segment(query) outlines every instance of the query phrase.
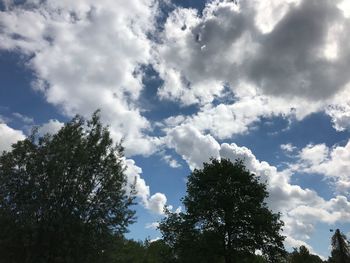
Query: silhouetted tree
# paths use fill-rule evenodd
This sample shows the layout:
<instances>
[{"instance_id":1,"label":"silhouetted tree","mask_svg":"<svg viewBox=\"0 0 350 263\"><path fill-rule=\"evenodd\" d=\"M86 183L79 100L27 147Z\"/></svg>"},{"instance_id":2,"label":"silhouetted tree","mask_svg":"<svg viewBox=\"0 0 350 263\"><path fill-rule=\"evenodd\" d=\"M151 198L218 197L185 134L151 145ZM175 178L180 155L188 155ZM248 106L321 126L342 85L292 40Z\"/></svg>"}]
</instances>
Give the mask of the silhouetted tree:
<instances>
[{"instance_id":1,"label":"silhouetted tree","mask_svg":"<svg viewBox=\"0 0 350 263\"><path fill-rule=\"evenodd\" d=\"M144 242L124 239L126 238L121 238L118 242L118 249L113 252L112 260L109 262L122 263L168 263L172 262L171 259L170 247L165 244L163 240L152 241L146 240Z\"/></svg>"},{"instance_id":2,"label":"silhouetted tree","mask_svg":"<svg viewBox=\"0 0 350 263\"><path fill-rule=\"evenodd\" d=\"M328 261L331 263L350 263L350 249L346 236L342 233L337 228L331 240L332 249L331 256Z\"/></svg>"},{"instance_id":3,"label":"silhouetted tree","mask_svg":"<svg viewBox=\"0 0 350 263\"><path fill-rule=\"evenodd\" d=\"M57 134L40 137L35 133L26 139L13 145L11 151L3 153L0 157L0 262L19 262L23 263L60 262L108 262L109 251L117 249L115 239L125 233L129 224L134 221L134 212L129 207L133 202L133 198L127 196L125 191L126 181L123 165L121 161L123 150L120 144L115 145L112 141L108 129L102 126L97 111L89 121L85 121L80 117L76 117L59 130Z\"/></svg>"},{"instance_id":4,"label":"silhouetted tree","mask_svg":"<svg viewBox=\"0 0 350 263\"><path fill-rule=\"evenodd\" d=\"M289 262L292 263L320 263L324 262L321 258L316 255L310 254L309 250L304 246L300 246L299 250L295 248L293 252L290 254L288 263Z\"/></svg>"},{"instance_id":5,"label":"silhouetted tree","mask_svg":"<svg viewBox=\"0 0 350 263\"><path fill-rule=\"evenodd\" d=\"M163 240L151 241L153 242L145 240L147 241L143 244L145 244L146 252L144 263L168 263L172 262L172 258L171 249Z\"/></svg>"},{"instance_id":6,"label":"silhouetted tree","mask_svg":"<svg viewBox=\"0 0 350 263\"><path fill-rule=\"evenodd\" d=\"M168 212L166 217L160 224L160 229L166 242L172 249L177 262L244 262L244 258L255 257L255 251L260 250L267 262L278 262L279 258L285 254L283 243L284 237L279 234L283 224L279 214L272 213L267 207L265 200L268 196L265 184L259 182L257 177L246 169L242 161L237 161L233 163L225 158L220 160L212 159L210 163L204 163L203 169L196 169L190 174L187 184L187 194L183 200L187 212L177 214Z\"/></svg>"},{"instance_id":7,"label":"silhouetted tree","mask_svg":"<svg viewBox=\"0 0 350 263\"><path fill-rule=\"evenodd\" d=\"M108 262L119 263L147 263L147 261L145 261L146 252L146 248L143 242L139 241L129 240L124 238L120 238L117 242L117 248L119 249L115 249L112 253L111 260Z\"/></svg>"}]
</instances>

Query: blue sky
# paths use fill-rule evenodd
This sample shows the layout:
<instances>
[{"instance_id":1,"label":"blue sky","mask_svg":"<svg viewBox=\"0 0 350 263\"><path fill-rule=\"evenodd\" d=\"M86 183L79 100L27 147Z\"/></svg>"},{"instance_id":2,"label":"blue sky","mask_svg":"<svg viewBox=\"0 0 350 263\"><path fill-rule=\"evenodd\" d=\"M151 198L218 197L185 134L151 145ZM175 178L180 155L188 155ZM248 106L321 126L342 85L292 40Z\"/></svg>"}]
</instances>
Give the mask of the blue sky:
<instances>
[{"instance_id":1,"label":"blue sky","mask_svg":"<svg viewBox=\"0 0 350 263\"><path fill-rule=\"evenodd\" d=\"M124 139L128 181L133 182L136 176L139 203L136 207L138 220L130 229L128 237L136 239L156 238L161 235L153 227L162 217L162 207L167 204L173 211L182 209L180 199L185 195L187 174L211 158L243 158L248 168L268 183L269 197L268 204L272 210L282 212L285 223L286 246L290 248L305 244L314 252L326 257L329 253L330 228L339 228L345 233L350 233L350 144L349 140L350 120L350 54L349 41L350 5L345 1L312 0L264 1L191 1L159 0L101 1L17 1L1 1L0 25L0 150L8 150L13 142L25 138L35 124L40 126L39 133L55 132L76 113L88 118L96 109L100 108L103 122L110 127L114 140Z\"/></svg>"}]
</instances>

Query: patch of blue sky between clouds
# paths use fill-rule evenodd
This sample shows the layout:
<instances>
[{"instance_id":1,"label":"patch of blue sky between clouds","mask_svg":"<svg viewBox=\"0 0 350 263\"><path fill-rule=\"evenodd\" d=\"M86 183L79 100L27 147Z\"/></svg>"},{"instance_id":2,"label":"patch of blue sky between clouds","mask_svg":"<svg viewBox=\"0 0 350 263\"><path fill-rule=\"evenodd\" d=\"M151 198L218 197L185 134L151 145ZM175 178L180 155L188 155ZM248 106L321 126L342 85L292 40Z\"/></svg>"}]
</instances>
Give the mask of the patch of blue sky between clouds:
<instances>
[{"instance_id":1,"label":"patch of blue sky between clouds","mask_svg":"<svg viewBox=\"0 0 350 263\"><path fill-rule=\"evenodd\" d=\"M18 52L12 52L0 50L0 107L0 115L10 120L11 127L15 129L22 129L25 123L13 117L13 113L19 113L34 119L34 124L39 125L49 121L49 119L58 119L62 121L70 120L65 116L60 114L60 110L48 103L42 93L33 89L32 86L32 82L35 81L35 73L26 64L28 60L28 57Z\"/></svg>"},{"instance_id":2,"label":"patch of blue sky between clouds","mask_svg":"<svg viewBox=\"0 0 350 263\"><path fill-rule=\"evenodd\" d=\"M140 96L139 101L140 106L143 110L142 114L149 120L155 122L160 122L167 118L171 117L180 113L184 115L190 115L194 114L198 111L198 107L196 105L184 106L179 104L178 102L159 98L157 93L159 88L165 83L159 76L158 72L150 65L142 67L143 71L143 82L144 88L141 92Z\"/></svg>"}]
</instances>

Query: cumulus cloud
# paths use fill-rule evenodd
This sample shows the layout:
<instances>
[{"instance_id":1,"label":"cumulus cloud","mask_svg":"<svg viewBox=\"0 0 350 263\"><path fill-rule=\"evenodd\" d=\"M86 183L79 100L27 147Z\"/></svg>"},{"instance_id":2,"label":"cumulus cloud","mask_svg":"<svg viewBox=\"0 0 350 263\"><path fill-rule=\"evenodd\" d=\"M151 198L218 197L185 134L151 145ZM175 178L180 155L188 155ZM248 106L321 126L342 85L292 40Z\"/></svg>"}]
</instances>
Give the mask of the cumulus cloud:
<instances>
[{"instance_id":1,"label":"cumulus cloud","mask_svg":"<svg viewBox=\"0 0 350 263\"><path fill-rule=\"evenodd\" d=\"M221 63L227 63L231 64L230 58L235 56L242 56L243 50L231 48L232 43L241 36L243 30L241 27L245 25L244 17L237 12L235 5L221 3L216 6L207 7L202 18L196 10L190 9L178 8L170 15L165 24L162 39L162 43L159 47L159 62L157 65L157 69L165 82L163 86L159 91L159 95L164 98L179 100L184 104L203 103L212 101L215 96L219 96L224 87L225 78L231 70L231 68L221 67ZM213 15L214 9L216 16Z\"/></svg>"},{"instance_id":2,"label":"cumulus cloud","mask_svg":"<svg viewBox=\"0 0 350 263\"><path fill-rule=\"evenodd\" d=\"M327 176L328 178L332 179L335 184L338 191L343 192L347 192L350 188L350 141L348 141L345 146L337 146L329 147L324 144L308 145L302 149L299 154L299 161L295 164L290 165L294 170L298 170L307 173L315 173Z\"/></svg>"},{"instance_id":3,"label":"cumulus cloud","mask_svg":"<svg viewBox=\"0 0 350 263\"><path fill-rule=\"evenodd\" d=\"M253 9L255 14L254 21L257 28L263 33L270 33L286 14L292 8L300 4L301 0L288 0L284 1L272 0L265 1L250 1L247 3L245 8L249 7Z\"/></svg>"},{"instance_id":4,"label":"cumulus cloud","mask_svg":"<svg viewBox=\"0 0 350 263\"><path fill-rule=\"evenodd\" d=\"M338 131L350 130L350 106L347 102L346 104L330 105L326 110L329 116L331 116L333 124L333 127Z\"/></svg>"},{"instance_id":5,"label":"cumulus cloud","mask_svg":"<svg viewBox=\"0 0 350 263\"><path fill-rule=\"evenodd\" d=\"M38 130L39 134L42 135L49 133L49 134L53 134L57 133L63 126L65 124L55 119L50 119L48 122L41 125Z\"/></svg>"},{"instance_id":6,"label":"cumulus cloud","mask_svg":"<svg viewBox=\"0 0 350 263\"><path fill-rule=\"evenodd\" d=\"M275 1L267 1L275 3L257 4L252 1L245 1L238 7L231 1L213 1L207 5L202 14L198 14L194 9L177 8L167 19L162 37L163 42L159 47L159 60L158 69L165 82L160 92L161 97L182 100L183 104L209 102L220 94L225 84L229 84L235 92L239 92L238 83L243 80L254 83L257 88L269 94L291 94L303 97L312 89L310 85L316 85L315 81L309 80L311 72L303 74L306 68L312 70L319 60L313 52L308 52L312 48L316 48L324 42L322 37L327 34L328 24L331 17L328 13L339 19L343 17L335 11L336 6L329 6L327 1L318 2L314 1L304 1L297 6L286 3L282 6ZM298 59L306 54L315 57L307 60L315 65L299 65ZM312 21L321 17L328 17L321 23ZM271 28L261 32L257 25ZM295 25L300 19L303 26ZM283 16L279 18L275 17L277 13ZM301 88L305 89L298 92L294 91ZM261 21L263 16L267 21ZM315 32L310 34L304 31Z\"/></svg>"},{"instance_id":7,"label":"cumulus cloud","mask_svg":"<svg viewBox=\"0 0 350 263\"><path fill-rule=\"evenodd\" d=\"M345 44L349 40L343 35L346 34L349 22L345 19L336 5L336 1L327 1L303 0L297 7L293 7L279 22L270 33L266 34L262 39L257 56L249 66L249 78L265 92L269 94L293 97L294 96L305 97L311 100L315 100L328 98L334 95L337 91L342 89L349 81L349 77L347 73L348 59L350 49ZM336 46L333 54L328 48L331 45Z\"/></svg>"},{"instance_id":8,"label":"cumulus cloud","mask_svg":"<svg viewBox=\"0 0 350 263\"><path fill-rule=\"evenodd\" d=\"M24 140L25 138L25 136L22 131L13 129L6 124L0 122L0 139L1 137L0 144L0 153L4 151L8 151L11 150L11 145L15 143L20 140Z\"/></svg>"},{"instance_id":9,"label":"cumulus cloud","mask_svg":"<svg viewBox=\"0 0 350 263\"><path fill-rule=\"evenodd\" d=\"M8 1L0 17L1 30L0 37L0 49L16 50L29 55L27 64L37 75L34 86L43 93L47 101L59 107L69 116L79 113L87 116L100 107L103 120L110 124L116 140L124 139L127 155L153 153L162 141L146 134L152 130L152 123L143 116L143 109L139 108L138 98L143 88L142 77L142 65L152 64L164 82L157 92L160 98L178 101L185 105L198 104L202 106L196 114L185 119L201 131L208 131L217 138L222 139L246 132L263 117L279 116L300 119L313 112L324 110L332 117L335 129L340 130L349 129L349 96L336 96L343 92L349 92L347 71L349 64L350 48L348 48L349 6L345 1L312 0L264 1L260 3L252 0L238 2L217 0L208 2L202 13L192 9L178 7L166 18L163 30L158 35L159 42L153 43L147 36L155 31L158 11L156 0L129 1L125 3L105 1L94 2L90 0L70 2L66 1L50 1L40 2L32 0L19 4ZM218 104L212 102L229 97L233 100Z\"/></svg>"},{"instance_id":10,"label":"cumulus cloud","mask_svg":"<svg viewBox=\"0 0 350 263\"><path fill-rule=\"evenodd\" d=\"M167 135L167 146L174 148L177 153L186 161L191 169L197 168L202 166L203 162L208 160L211 157L215 157L214 158L219 156L219 149L220 147L216 140L210 135L202 135L195 127L190 126L182 125L184 126L179 126L169 131Z\"/></svg>"},{"instance_id":11,"label":"cumulus cloud","mask_svg":"<svg viewBox=\"0 0 350 263\"><path fill-rule=\"evenodd\" d=\"M349 96L335 96L341 92L349 91L349 77L347 73L350 50L348 46L349 8L345 1L312 0L264 1L260 3L252 0L242 1L237 5L232 1L209 1L201 14L196 9L176 8L165 20L164 29L158 35L159 42L155 43L147 36L156 30L156 18L159 12L156 0L129 1L125 3L105 1L94 2L90 0L70 2L66 1L50 1L40 2L32 0L20 4L9 1L0 17L0 49L17 50L28 55L28 65L35 73L34 87L42 92L48 101L60 108L69 116L79 113L88 116L98 108L102 108L102 119L111 125L112 133L116 140L124 139L127 155L153 153L162 141L146 134L152 130L152 123L144 117L138 101L143 88L142 78L143 74L142 65L152 64L164 82L157 92L160 98L177 101L185 105L200 104L199 112L184 119L203 133L208 131L216 138L223 139L244 133L263 117L280 116L299 120L313 112L324 110L332 117L335 129L340 130L349 128ZM216 99L220 101L229 97L231 102L213 103Z\"/></svg>"},{"instance_id":12,"label":"cumulus cloud","mask_svg":"<svg viewBox=\"0 0 350 263\"><path fill-rule=\"evenodd\" d=\"M347 85L346 89L335 96L334 101L335 102L331 104L326 107L326 113L332 118L333 126L337 131L339 131L350 130L350 99L349 101L350 95L350 85Z\"/></svg>"},{"instance_id":13,"label":"cumulus cloud","mask_svg":"<svg viewBox=\"0 0 350 263\"><path fill-rule=\"evenodd\" d=\"M318 165L322 162L327 158L329 149L328 148L325 144L321 144L315 145L310 144L301 150L299 154L301 159L308 163L312 165Z\"/></svg>"},{"instance_id":14,"label":"cumulus cloud","mask_svg":"<svg viewBox=\"0 0 350 263\"><path fill-rule=\"evenodd\" d=\"M150 123L142 114L137 104L137 100L143 87L141 65L150 63L151 57L151 43L147 36L154 28L155 19L157 15L157 6L155 0L107 1L40 1L30 0L23 3L8 2L6 10L1 12L0 17L1 32L0 37L0 48L7 50L16 50L28 55L27 65L35 74L37 78L33 82L34 87L43 93L47 101L60 108L67 116L72 116L78 113L87 117L99 107L102 111L102 120L111 125L112 133L116 140L124 139L127 154L149 154L153 152L157 144L157 139L149 137L143 133L151 128Z\"/></svg>"},{"instance_id":15,"label":"cumulus cloud","mask_svg":"<svg viewBox=\"0 0 350 263\"><path fill-rule=\"evenodd\" d=\"M241 97L234 103L221 103L217 105L206 105L202 107L194 114L186 116L181 115L169 117L163 121L163 129L166 133L172 128L183 125L190 126L196 129L202 133L208 133L215 138L220 139L228 139L238 134L246 134L253 128L255 124L259 122L261 117L269 118L278 117L294 120L300 120L318 108L318 104L309 105L306 101L289 100L288 102L283 101L282 99L269 97L255 94L256 95L245 95Z\"/></svg>"},{"instance_id":16,"label":"cumulus cloud","mask_svg":"<svg viewBox=\"0 0 350 263\"><path fill-rule=\"evenodd\" d=\"M155 194L149 197L146 207L152 211L159 214L163 214L165 205L166 205L167 199L165 195L161 193L155 193Z\"/></svg>"},{"instance_id":17,"label":"cumulus cloud","mask_svg":"<svg viewBox=\"0 0 350 263\"><path fill-rule=\"evenodd\" d=\"M157 214L163 214L164 207L166 204L167 200L166 196L162 193L156 193L152 195L150 193L150 187L146 184L145 180L141 177L142 169L136 165L134 160L124 158L123 161L126 167L125 173L127 177L128 186L127 190L130 194L131 188L129 186L134 185L136 191L136 195L139 199L141 204L147 209Z\"/></svg>"},{"instance_id":18,"label":"cumulus cloud","mask_svg":"<svg viewBox=\"0 0 350 263\"><path fill-rule=\"evenodd\" d=\"M161 35L161 42L157 47L158 54L156 68L164 82L158 93L161 98L178 101L185 105L195 104L204 105L192 119L200 130L208 130L219 139L228 138L234 134L247 132L252 125L263 117L281 116L289 118L301 119L313 112L324 111L332 117L336 129L340 130L349 128L349 96L339 96L340 93L349 93L350 78L348 74L350 49L348 43L349 18L347 14L350 9L344 2L323 0L319 1L297 0L280 1L272 0L259 2L253 1L242 1L237 5L232 1L209 1L201 14L193 9L177 8L169 15ZM230 96L234 102L218 105L213 102ZM216 124L224 120L223 129L217 129ZM201 115L207 117L209 121L201 121Z\"/></svg>"},{"instance_id":19,"label":"cumulus cloud","mask_svg":"<svg viewBox=\"0 0 350 263\"><path fill-rule=\"evenodd\" d=\"M168 155L164 155L162 159L171 167L173 168L177 168L181 167L181 164L178 163L177 160L172 157L173 156Z\"/></svg>"},{"instance_id":20,"label":"cumulus cloud","mask_svg":"<svg viewBox=\"0 0 350 263\"><path fill-rule=\"evenodd\" d=\"M314 231L315 228L313 224L303 220L300 220L297 218L284 217L285 223L285 231L288 233L293 233L293 235L296 239L301 240L306 240L310 239L311 236Z\"/></svg>"}]
</instances>

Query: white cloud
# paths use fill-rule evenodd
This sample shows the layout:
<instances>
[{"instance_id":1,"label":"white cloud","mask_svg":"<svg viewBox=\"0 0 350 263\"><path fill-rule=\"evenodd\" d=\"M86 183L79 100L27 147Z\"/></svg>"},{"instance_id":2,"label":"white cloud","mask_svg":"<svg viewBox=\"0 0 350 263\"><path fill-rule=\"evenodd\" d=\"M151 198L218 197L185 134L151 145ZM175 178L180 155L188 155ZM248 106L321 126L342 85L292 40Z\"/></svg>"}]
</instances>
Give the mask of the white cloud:
<instances>
[{"instance_id":1,"label":"white cloud","mask_svg":"<svg viewBox=\"0 0 350 263\"><path fill-rule=\"evenodd\" d=\"M175 211L176 214L178 214L182 212L182 208L180 205Z\"/></svg>"},{"instance_id":2,"label":"white cloud","mask_svg":"<svg viewBox=\"0 0 350 263\"><path fill-rule=\"evenodd\" d=\"M289 143L285 144L281 144L280 147L282 150L288 153L290 153L296 150L296 147L291 144L292 143Z\"/></svg>"},{"instance_id":3,"label":"white cloud","mask_svg":"<svg viewBox=\"0 0 350 263\"><path fill-rule=\"evenodd\" d=\"M327 108L327 112L332 119L333 123L333 127L338 131L350 130L350 105L348 104L341 105L337 104L339 105L331 105Z\"/></svg>"},{"instance_id":4,"label":"white cloud","mask_svg":"<svg viewBox=\"0 0 350 263\"><path fill-rule=\"evenodd\" d=\"M171 121L178 121L182 118L200 131L221 139L244 133L263 117L280 116L299 120L311 113L325 109L332 118L336 129L341 130L349 128L349 102L344 95L341 105L336 95L349 90L348 62L347 58L350 53L347 30L349 21L345 18L349 6L344 2L294 0L240 1L239 7L231 1L209 1L201 15L195 9L177 8L169 16L159 37L159 43L154 43L146 36L155 30L155 20L158 10L156 0L131 0L126 3L118 1L52 1L40 2L32 0L22 4L14 4L8 0L6 12L1 12L0 49L17 50L30 55L28 65L36 74L36 88L42 91L48 101L62 109L69 116L79 113L88 116L98 108L102 108L102 119L111 126L112 134L116 140L124 139L127 155L153 153L162 142L157 138L146 135L152 128L152 124L144 116L137 100L143 88L141 65L152 63L165 83L157 92L161 98L174 100L186 105L198 103L201 107L198 113L187 118L182 116ZM213 100L225 99L229 96L233 102L212 105Z\"/></svg>"},{"instance_id":5,"label":"white cloud","mask_svg":"<svg viewBox=\"0 0 350 263\"><path fill-rule=\"evenodd\" d=\"M185 105L197 104L201 106L199 112L184 121L189 122L202 132L209 132L215 137L220 139L229 138L233 135L244 133L263 117L268 118L278 116L300 120L311 113L325 110L332 118L336 129L341 130L350 128L349 101L344 94L350 92L348 69L350 64L347 59L350 53L348 36L349 22L339 8L344 11L348 9L343 2L338 7L338 2L297 0L281 1L272 0L262 1L240 1L238 8L232 1L209 1L201 15L195 9L177 8L168 18L161 36L161 42L157 47L157 62L155 66L165 83L158 92L161 98L178 101ZM233 103L210 104L216 99L225 101L230 96Z\"/></svg>"},{"instance_id":6,"label":"white cloud","mask_svg":"<svg viewBox=\"0 0 350 263\"><path fill-rule=\"evenodd\" d=\"M312 165L318 165L322 162L327 159L329 149L328 148L325 144L321 144L315 145L310 144L308 145L300 151L300 158L306 162L310 163Z\"/></svg>"},{"instance_id":7,"label":"white cloud","mask_svg":"<svg viewBox=\"0 0 350 263\"><path fill-rule=\"evenodd\" d=\"M149 197L146 207L152 211L159 214L163 214L165 205L166 205L167 199L165 195L161 193L155 193L155 194Z\"/></svg>"},{"instance_id":8,"label":"white cloud","mask_svg":"<svg viewBox=\"0 0 350 263\"><path fill-rule=\"evenodd\" d=\"M304 148L300 151L299 157L299 161L295 164L291 165L292 169L302 171L306 173L315 173L324 175L333 180L334 183L338 191L346 193L350 188L350 139L345 146L340 146L328 147L324 144L313 145L309 145Z\"/></svg>"},{"instance_id":9,"label":"white cloud","mask_svg":"<svg viewBox=\"0 0 350 263\"><path fill-rule=\"evenodd\" d=\"M65 124L59 121L54 119L50 119L48 122L41 125L38 130L39 134L42 135L46 134L48 133L53 134L57 133L63 126Z\"/></svg>"},{"instance_id":10,"label":"white cloud","mask_svg":"<svg viewBox=\"0 0 350 263\"><path fill-rule=\"evenodd\" d=\"M177 168L181 167L181 164L178 163L177 160L173 159L173 157L169 155L164 155L162 159L171 167L173 168Z\"/></svg>"},{"instance_id":11,"label":"white cloud","mask_svg":"<svg viewBox=\"0 0 350 263\"><path fill-rule=\"evenodd\" d=\"M26 124L32 124L34 121L34 119L25 115L21 114L17 112L16 112L12 114L14 116Z\"/></svg>"},{"instance_id":12,"label":"white cloud","mask_svg":"<svg viewBox=\"0 0 350 263\"><path fill-rule=\"evenodd\" d=\"M337 10L336 3L327 1L302 1L298 7L291 9L278 24L271 33L267 35L259 50L259 54L250 66L250 70L249 77L268 94L291 97L297 96L309 99L311 101L330 98L344 87L349 81L346 71L347 63L346 58L349 53L348 46L343 46L347 41L345 35L348 22ZM338 46L338 54L337 59L330 59L325 55L325 51L329 46L328 32L333 29L335 25L342 29L337 32L333 32L332 43Z\"/></svg>"},{"instance_id":13,"label":"white cloud","mask_svg":"<svg viewBox=\"0 0 350 263\"><path fill-rule=\"evenodd\" d=\"M299 220L298 218L292 218L284 216L285 228L284 226L285 230L287 233L293 233L293 236L298 239L305 240L311 239L310 238L313 233L315 229L314 225L303 220Z\"/></svg>"},{"instance_id":14,"label":"white cloud","mask_svg":"<svg viewBox=\"0 0 350 263\"><path fill-rule=\"evenodd\" d=\"M339 93L335 96L334 101L332 104L328 105L326 109L326 113L332 118L333 126L337 131L339 131L350 130L350 85L347 85L346 89L342 92Z\"/></svg>"},{"instance_id":15,"label":"white cloud","mask_svg":"<svg viewBox=\"0 0 350 263\"><path fill-rule=\"evenodd\" d=\"M25 136L22 131L13 129L4 123L0 123L0 155L3 151L7 151L11 150L11 145L15 143L20 140L24 140L25 138Z\"/></svg>"},{"instance_id":16,"label":"white cloud","mask_svg":"<svg viewBox=\"0 0 350 263\"><path fill-rule=\"evenodd\" d=\"M263 117L280 116L299 120L311 113L327 108L327 112L332 118L336 129L341 130L349 127L348 101L344 99L341 105L332 97L341 91L350 90L345 85L349 81L347 72L348 66L346 58L350 52L348 48L347 30L349 21L342 14L348 9L346 4L326 1L289 0L285 1L270 0L261 2L253 0L241 1L239 7L231 1L209 1L201 15L195 9L177 8L169 16L160 35L160 44L153 42L146 36L155 30L155 20L158 10L156 0L131 0L126 3L105 1L47 1L43 3L32 0L15 6L11 1L7 1L7 10L1 13L0 21L2 25L0 48L10 50L18 50L32 57L27 64L36 74L36 88L42 91L48 101L62 109L69 116L79 113L88 116L98 108L102 108L102 119L111 126L112 134L116 140L124 139L127 155L153 153L162 142L158 138L147 136L153 125L142 115L143 109L139 108L138 98L143 88L141 65L152 63L165 83L157 92L161 98L174 100L186 105L197 103L202 106L197 114L186 118L181 115L171 121L178 121L182 118L204 134L208 132L216 138L223 139L244 133ZM231 97L234 102L211 105L214 99L222 100ZM335 57L331 57L332 50L337 53ZM298 26L301 20L305 26Z\"/></svg>"},{"instance_id":17,"label":"white cloud","mask_svg":"<svg viewBox=\"0 0 350 263\"><path fill-rule=\"evenodd\" d=\"M180 115L170 117L164 120L162 125L165 132L172 128L178 126L185 125L193 127L203 133L208 133L212 136L219 139L226 139L231 138L235 135L248 133L260 119L262 117L268 118L279 117L300 120L309 114L319 109L319 104L315 104L309 105L307 101L293 100L292 99L287 102L281 99L256 94L254 90L249 94L240 96L236 102L227 104L223 103L216 105L206 105L200 108L195 114L187 116ZM245 92L252 88L248 85L242 85L246 88Z\"/></svg>"},{"instance_id":18,"label":"white cloud","mask_svg":"<svg viewBox=\"0 0 350 263\"><path fill-rule=\"evenodd\" d=\"M306 206L298 206L289 212L289 215L293 217L298 218L299 220L312 222L316 221L325 222L332 224L340 220L341 218L341 213L339 212L334 212L332 213L328 211L323 208L314 207Z\"/></svg>"},{"instance_id":19,"label":"white cloud","mask_svg":"<svg viewBox=\"0 0 350 263\"><path fill-rule=\"evenodd\" d=\"M146 224L145 228L148 229L157 229L159 225L159 222L154 222Z\"/></svg>"},{"instance_id":20,"label":"white cloud","mask_svg":"<svg viewBox=\"0 0 350 263\"><path fill-rule=\"evenodd\" d=\"M126 168L125 173L127 177L128 184L131 185L135 184L135 188L137 196L138 197L140 198L143 204L146 204L150 194L150 190L144 179L141 178L142 168L136 165L134 160L130 159L124 159L125 164Z\"/></svg>"},{"instance_id":21,"label":"white cloud","mask_svg":"<svg viewBox=\"0 0 350 263\"><path fill-rule=\"evenodd\" d=\"M0 19L2 30L0 34L0 48L8 50L16 50L29 55L28 66L34 71L37 78L33 83L44 95L47 101L60 108L67 116L72 116L78 113L88 117L99 107L102 111L102 120L110 125L115 140L123 139L127 155L153 153L158 143L158 139L149 137L143 133L151 128L150 123L143 117L137 104L137 100L143 87L141 65L149 63L152 59L151 52L152 42L148 39L147 34L154 30L155 20L157 13L157 5L155 0L110 1L106 0L96 2L91 0L77 1L39 1L31 0L21 4L7 3L7 11L1 12Z\"/></svg>"},{"instance_id":22,"label":"white cloud","mask_svg":"<svg viewBox=\"0 0 350 263\"><path fill-rule=\"evenodd\" d=\"M265 94L293 97L305 98L311 101L330 97L343 88L346 83L350 80L347 73L348 63L346 59L350 51L346 44L348 40L346 34L349 22L344 17L337 7L337 2L321 1L269 1L259 2L253 1L241 1L239 9L233 2L215 1L209 2L201 15L190 9L179 8L172 13L167 20L162 38L163 42L159 49L160 56L159 70L166 83L161 91L166 97L181 100L186 104L191 103L205 103L220 95L223 84L228 83L234 91L238 92L237 83L245 80L253 84ZM337 58L328 59L327 54L330 46L337 46ZM171 84L176 78L176 83ZM181 96L186 92L186 96Z\"/></svg>"},{"instance_id":23,"label":"white cloud","mask_svg":"<svg viewBox=\"0 0 350 263\"><path fill-rule=\"evenodd\" d=\"M155 242L162 239L161 237L155 237L157 238L150 239L149 243L150 241L150 243Z\"/></svg>"},{"instance_id":24,"label":"white cloud","mask_svg":"<svg viewBox=\"0 0 350 263\"><path fill-rule=\"evenodd\" d=\"M219 155L219 150L220 146L216 141L211 135L202 135L196 128L186 125L182 125L184 126L179 126L169 131L167 135L167 146L174 148L177 153L182 156L183 159L186 160L190 168L193 169L197 167L201 167L204 161L207 161L210 157L217 158Z\"/></svg>"},{"instance_id":25,"label":"white cloud","mask_svg":"<svg viewBox=\"0 0 350 263\"><path fill-rule=\"evenodd\" d=\"M130 192L131 189L130 186L135 185L136 195L140 200L140 203L147 209L155 213L159 214L163 214L163 209L166 204L167 200L166 196L162 193L156 193L151 196L150 193L150 187L146 184L145 180L141 177L142 169L136 165L134 160L130 159L125 159L124 157L123 161L126 167L125 173L127 177L128 187L127 191Z\"/></svg>"},{"instance_id":26,"label":"white cloud","mask_svg":"<svg viewBox=\"0 0 350 263\"><path fill-rule=\"evenodd\" d=\"M242 50L238 51L233 48L228 51L224 49L231 46L233 40L239 37L242 31L240 28L243 22L242 17L231 15L235 12L235 6L222 3L226 7L217 8L215 17L207 7L207 12L205 17L201 18L194 9L190 9L178 8L169 16L164 27L165 29L162 36L162 45L158 46L159 60L156 67L165 82L163 86L159 91L160 96L164 98L179 100L184 104L203 103L212 101L215 96L219 96L224 88L225 78L219 78L230 70L217 64L221 61L229 61L225 55L242 54ZM220 52L216 52L219 48Z\"/></svg>"},{"instance_id":27,"label":"white cloud","mask_svg":"<svg viewBox=\"0 0 350 263\"><path fill-rule=\"evenodd\" d=\"M255 19L254 20L255 24L259 29L262 33L267 34L265 33L270 33L281 20L287 13L292 8L299 4L300 4L301 0L289 0L285 1L273 0L269 0L265 1L248 1L248 5L251 5L250 8L254 9L256 13Z\"/></svg>"},{"instance_id":28,"label":"white cloud","mask_svg":"<svg viewBox=\"0 0 350 263\"><path fill-rule=\"evenodd\" d=\"M304 246L309 250L311 254L317 254L312 247L305 242L301 240L295 239L289 236L287 236L285 240L285 243L288 248L289 246L289 249L295 248L299 248L300 246ZM321 258L325 259L322 255L318 255L322 257Z\"/></svg>"},{"instance_id":29,"label":"white cloud","mask_svg":"<svg viewBox=\"0 0 350 263\"><path fill-rule=\"evenodd\" d=\"M344 0L342 0L337 6L343 13L346 18L350 18L350 5L348 1Z\"/></svg>"}]
</instances>

